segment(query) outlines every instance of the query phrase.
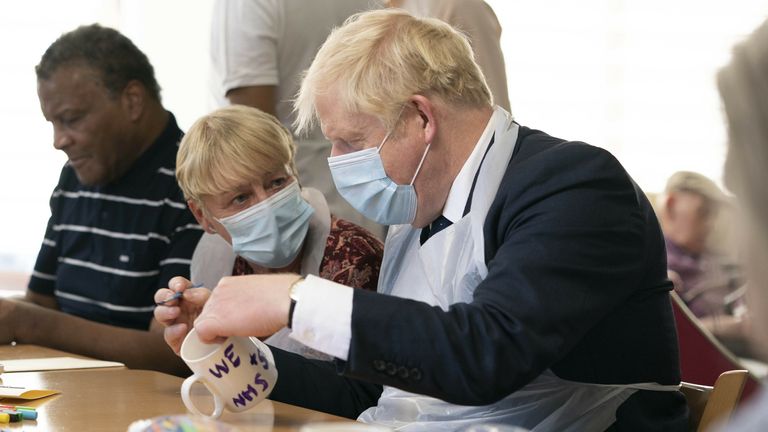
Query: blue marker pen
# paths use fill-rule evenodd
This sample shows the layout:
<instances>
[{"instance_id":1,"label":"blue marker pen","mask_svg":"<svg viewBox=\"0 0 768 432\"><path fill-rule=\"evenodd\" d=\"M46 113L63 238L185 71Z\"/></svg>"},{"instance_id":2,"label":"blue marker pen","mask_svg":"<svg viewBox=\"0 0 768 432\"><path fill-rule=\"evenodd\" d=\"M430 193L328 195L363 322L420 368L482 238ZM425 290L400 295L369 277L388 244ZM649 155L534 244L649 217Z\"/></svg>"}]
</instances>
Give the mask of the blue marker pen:
<instances>
[{"instance_id":1,"label":"blue marker pen","mask_svg":"<svg viewBox=\"0 0 768 432\"><path fill-rule=\"evenodd\" d=\"M179 291L177 292L165 299L156 303L156 305L163 305L174 300L176 300L182 297L184 292L185 291ZM203 286L202 282L197 284L193 284L190 288L199 288Z\"/></svg>"}]
</instances>

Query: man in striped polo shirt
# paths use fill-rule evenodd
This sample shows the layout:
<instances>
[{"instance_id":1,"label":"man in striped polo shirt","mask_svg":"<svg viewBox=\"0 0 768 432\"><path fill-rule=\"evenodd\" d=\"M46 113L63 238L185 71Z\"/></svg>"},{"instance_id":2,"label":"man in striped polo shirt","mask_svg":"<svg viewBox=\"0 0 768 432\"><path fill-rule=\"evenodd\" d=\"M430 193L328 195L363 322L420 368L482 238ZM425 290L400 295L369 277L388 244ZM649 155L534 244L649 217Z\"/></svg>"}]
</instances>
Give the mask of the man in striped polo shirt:
<instances>
[{"instance_id":1,"label":"man in striped polo shirt","mask_svg":"<svg viewBox=\"0 0 768 432\"><path fill-rule=\"evenodd\" d=\"M38 93L43 114L53 127L54 147L69 156L50 200L51 215L26 296L27 302L10 302L0 309L0 328L8 322L11 337L20 342L44 345L82 354L125 362L130 366L177 371L178 362L163 341L162 332L151 332L154 291L166 285L172 276L188 275L191 256L202 232L189 210L175 179L175 158L182 133L171 113L165 110L160 101L160 89L148 59L130 40L117 31L94 24L64 34L48 48L37 67Z\"/></svg>"}]
</instances>

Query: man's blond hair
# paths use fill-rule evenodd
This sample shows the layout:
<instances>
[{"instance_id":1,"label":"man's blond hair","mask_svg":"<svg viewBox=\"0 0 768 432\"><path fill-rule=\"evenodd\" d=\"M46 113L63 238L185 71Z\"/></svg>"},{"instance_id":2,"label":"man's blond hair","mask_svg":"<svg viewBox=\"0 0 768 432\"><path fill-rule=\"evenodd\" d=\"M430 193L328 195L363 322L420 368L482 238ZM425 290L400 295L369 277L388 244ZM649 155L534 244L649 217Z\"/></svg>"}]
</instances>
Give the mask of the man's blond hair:
<instances>
[{"instance_id":1,"label":"man's blond hair","mask_svg":"<svg viewBox=\"0 0 768 432\"><path fill-rule=\"evenodd\" d=\"M297 115L295 126L298 132L309 130L316 120L315 100L318 95L333 91L333 95L348 111L370 114L380 119L388 129L392 127L404 103L413 95L436 96L451 104L473 107L492 106L492 97L484 77L474 59L473 51L466 37L446 23L435 19L413 17L403 10L391 9L365 12L351 16L343 26L334 30L323 45L305 75L295 103Z\"/></svg>"},{"instance_id":2,"label":"man's blond hair","mask_svg":"<svg viewBox=\"0 0 768 432\"><path fill-rule=\"evenodd\" d=\"M256 180L263 175L285 167L291 175L296 173L294 164L295 146L291 134L275 117L255 108L239 105L235 105L217 110L197 120L191 127L180 143L177 155L176 175L178 183L186 198L200 203L203 196L220 194L244 183Z\"/></svg>"}]
</instances>

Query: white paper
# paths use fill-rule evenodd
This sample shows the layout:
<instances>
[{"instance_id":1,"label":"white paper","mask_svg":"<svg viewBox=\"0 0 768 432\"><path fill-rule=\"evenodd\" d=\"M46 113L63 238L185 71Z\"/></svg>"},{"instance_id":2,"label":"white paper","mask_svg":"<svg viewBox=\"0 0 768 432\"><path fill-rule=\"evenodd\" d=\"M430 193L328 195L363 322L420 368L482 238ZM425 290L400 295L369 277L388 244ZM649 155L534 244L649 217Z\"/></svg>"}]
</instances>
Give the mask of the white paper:
<instances>
[{"instance_id":1,"label":"white paper","mask_svg":"<svg viewBox=\"0 0 768 432\"><path fill-rule=\"evenodd\" d=\"M49 358L22 359L14 360L1 360L6 373L13 372L21 372L40 371L73 369L119 367L125 366L118 362L75 358L71 357L53 357Z\"/></svg>"}]
</instances>

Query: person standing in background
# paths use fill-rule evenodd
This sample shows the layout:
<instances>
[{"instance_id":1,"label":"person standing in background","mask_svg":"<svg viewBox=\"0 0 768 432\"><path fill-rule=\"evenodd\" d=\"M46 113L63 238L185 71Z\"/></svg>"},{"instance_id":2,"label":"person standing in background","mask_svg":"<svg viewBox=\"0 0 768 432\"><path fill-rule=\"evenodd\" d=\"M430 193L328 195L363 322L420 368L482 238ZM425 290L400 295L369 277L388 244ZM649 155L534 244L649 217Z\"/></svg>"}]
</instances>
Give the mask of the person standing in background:
<instances>
[{"instance_id":1,"label":"person standing in background","mask_svg":"<svg viewBox=\"0 0 768 432\"><path fill-rule=\"evenodd\" d=\"M475 55L475 59L484 75L492 94L494 103L511 113L507 85L505 64L500 42L502 28L492 8L483 0L386 0L389 7L394 7L403 9L415 16L436 18L446 22L466 34L472 46Z\"/></svg>"},{"instance_id":2,"label":"person standing in background","mask_svg":"<svg viewBox=\"0 0 768 432\"><path fill-rule=\"evenodd\" d=\"M298 91L302 74L308 69L318 50L333 28L340 26L349 16L381 5L373 0L337 0L327 1L305 0L217 0L214 7L211 31L212 94L220 107L229 103L252 106L277 117L290 130L295 119L292 102ZM367 229L379 238L384 239L385 228L361 215L340 197L335 189L326 160L330 153L331 146L318 126L299 137L294 136L297 145L296 164L301 185L317 189L325 196L332 213ZM207 234L202 239L204 245L209 241Z\"/></svg>"}]
</instances>

